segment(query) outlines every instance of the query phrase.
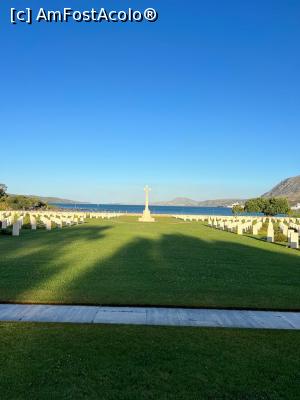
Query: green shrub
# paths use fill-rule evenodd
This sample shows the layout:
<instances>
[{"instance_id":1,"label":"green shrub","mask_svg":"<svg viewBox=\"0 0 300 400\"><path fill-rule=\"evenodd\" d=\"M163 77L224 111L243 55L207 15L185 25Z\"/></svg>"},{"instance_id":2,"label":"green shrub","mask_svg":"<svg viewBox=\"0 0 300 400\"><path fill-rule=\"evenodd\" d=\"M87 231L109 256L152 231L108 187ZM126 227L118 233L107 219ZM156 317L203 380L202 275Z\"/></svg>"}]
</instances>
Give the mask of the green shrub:
<instances>
[{"instance_id":1,"label":"green shrub","mask_svg":"<svg viewBox=\"0 0 300 400\"><path fill-rule=\"evenodd\" d=\"M290 210L289 204L287 198L263 198L259 197L261 198L250 199L246 201L244 209L247 212L259 212L269 216L272 216L280 214L288 214Z\"/></svg>"},{"instance_id":2,"label":"green shrub","mask_svg":"<svg viewBox=\"0 0 300 400\"><path fill-rule=\"evenodd\" d=\"M274 238L275 242L285 242L287 241L287 237L279 230L277 232L277 229L274 233Z\"/></svg>"},{"instance_id":3,"label":"green shrub","mask_svg":"<svg viewBox=\"0 0 300 400\"><path fill-rule=\"evenodd\" d=\"M28 214L26 214L23 220L22 230L23 229L31 229L30 218Z\"/></svg>"}]
</instances>

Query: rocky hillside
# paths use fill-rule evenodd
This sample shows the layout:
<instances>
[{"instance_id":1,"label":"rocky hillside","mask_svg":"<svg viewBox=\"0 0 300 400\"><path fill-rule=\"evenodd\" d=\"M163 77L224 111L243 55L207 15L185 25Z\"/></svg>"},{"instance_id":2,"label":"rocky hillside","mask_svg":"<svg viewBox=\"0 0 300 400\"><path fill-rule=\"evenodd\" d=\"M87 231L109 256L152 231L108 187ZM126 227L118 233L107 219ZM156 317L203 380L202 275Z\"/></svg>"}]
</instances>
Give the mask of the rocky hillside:
<instances>
[{"instance_id":1,"label":"rocky hillside","mask_svg":"<svg viewBox=\"0 0 300 400\"><path fill-rule=\"evenodd\" d=\"M78 201L66 199L55 197L49 197L37 195L24 195L24 196L32 198L36 198L44 202L51 204L55 203L68 204L90 204L87 202ZM11 196L18 196L15 194L8 194Z\"/></svg>"},{"instance_id":2,"label":"rocky hillside","mask_svg":"<svg viewBox=\"0 0 300 400\"><path fill-rule=\"evenodd\" d=\"M300 202L300 175L294 177L288 178L282 181L268 192L262 195L262 197L286 197L293 204L299 202Z\"/></svg>"}]
</instances>

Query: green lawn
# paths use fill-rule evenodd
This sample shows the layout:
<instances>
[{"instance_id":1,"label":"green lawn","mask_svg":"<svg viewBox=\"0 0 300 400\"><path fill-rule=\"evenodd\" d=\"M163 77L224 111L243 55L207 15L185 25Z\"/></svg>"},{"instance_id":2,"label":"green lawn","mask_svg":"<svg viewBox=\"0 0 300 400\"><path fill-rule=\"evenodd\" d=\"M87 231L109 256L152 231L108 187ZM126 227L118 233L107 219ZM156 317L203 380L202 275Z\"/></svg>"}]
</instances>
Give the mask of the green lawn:
<instances>
[{"instance_id":1,"label":"green lawn","mask_svg":"<svg viewBox=\"0 0 300 400\"><path fill-rule=\"evenodd\" d=\"M0 328L0 399L28 399L32 400L53 399L149 400L166 399L203 399L254 400L299 399L300 387L300 333L293 331L269 331L159 327L55 324L1 323Z\"/></svg>"},{"instance_id":2,"label":"green lawn","mask_svg":"<svg viewBox=\"0 0 300 400\"><path fill-rule=\"evenodd\" d=\"M249 237L241 236L213 229L196 222L180 222L171 218L160 218L153 224L138 223L136 217L124 217L111 221L103 220L94 221L75 227L48 232L43 230L37 231L23 230L19 238L0 234L0 301L109 304L201 306L210 307L240 307L282 309L300 309L300 251L288 249L282 246L271 244Z\"/></svg>"}]
</instances>

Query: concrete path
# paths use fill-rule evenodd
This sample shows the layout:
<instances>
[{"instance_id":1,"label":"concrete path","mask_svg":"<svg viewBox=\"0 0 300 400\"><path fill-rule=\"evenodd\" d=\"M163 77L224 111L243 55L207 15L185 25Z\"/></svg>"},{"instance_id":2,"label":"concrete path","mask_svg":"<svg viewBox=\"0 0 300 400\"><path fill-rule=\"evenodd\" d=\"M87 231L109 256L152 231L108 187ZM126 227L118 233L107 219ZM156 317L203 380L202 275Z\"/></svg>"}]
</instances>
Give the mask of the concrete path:
<instances>
[{"instance_id":1,"label":"concrete path","mask_svg":"<svg viewBox=\"0 0 300 400\"><path fill-rule=\"evenodd\" d=\"M300 312L257 311L199 309L170 308L142 307L112 307L90 306L45 305L0 304L0 321L43 322L53 322L105 324L161 325L176 326L242 328L277 329L300 329Z\"/></svg>"}]
</instances>

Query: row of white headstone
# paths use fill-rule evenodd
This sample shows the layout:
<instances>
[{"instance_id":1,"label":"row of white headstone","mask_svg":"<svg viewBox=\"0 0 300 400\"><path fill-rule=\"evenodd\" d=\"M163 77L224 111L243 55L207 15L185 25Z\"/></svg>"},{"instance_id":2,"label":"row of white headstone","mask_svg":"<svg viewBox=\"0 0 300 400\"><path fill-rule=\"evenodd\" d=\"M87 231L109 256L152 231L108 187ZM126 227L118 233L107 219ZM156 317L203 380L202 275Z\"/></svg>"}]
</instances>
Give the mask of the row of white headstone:
<instances>
[{"instance_id":1,"label":"row of white headstone","mask_svg":"<svg viewBox=\"0 0 300 400\"><path fill-rule=\"evenodd\" d=\"M122 215L124 215L123 213L109 212L89 212L91 213L87 213L87 218L104 219L109 219L119 217Z\"/></svg>"},{"instance_id":2,"label":"row of white headstone","mask_svg":"<svg viewBox=\"0 0 300 400\"><path fill-rule=\"evenodd\" d=\"M296 218L278 217L274 217L270 218L258 216L259 217L245 216L232 217L201 215L174 215L175 218L187 221L198 221L207 222L208 226L218 229L236 233L240 235L247 233L254 235L258 235L262 227L263 223L268 222L267 235L267 241L272 243L275 241L274 236L274 223L278 223L281 231L286 237L289 247L299 249L300 220Z\"/></svg>"},{"instance_id":3,"label":"row of white headstone","mask_svg":"<svg viewBox=\"0 0 300 400\"><path fill-rule=\"evenodd\" d=\"M49 216L41 215L34 213L28 213L30 221L31 229L36 231L38 224L38 222L44 226L47 230L51 230L54 223L58 228L62 228L64 226L70 226L81 223L84 223L85 221L84 217L80 217L68 216L70 217L54 215ZM5 217L0 216L0 218L2 225L2 230L12 225L12 236L19 236L23 225L24 225L24 219L27 213L18 214L14 213L13 214Z\"/></svg>"},{"instance_id":4,"label":"row of white headstone","mask_svg":"<svg viewBox=\"0 0 300 400\"><path fill-rule=\"evenodd\" d=\"M52 212L42 211L37 212L13 211L4 211L0 213L1 229L5 229L12 226L12 236L19 236L23 225L25 216L28 215L30 220L31 230L37 230L38 222L44 226L47 230L51 230L54 224L59 228L63 228L63 226L70 226L80 224L85 222L87 218L97 218L108 219L115 218L121 214L115 213L91 213L77 212L79 213L70 212L50 211Z\"/></svg>"}]
</instances>

